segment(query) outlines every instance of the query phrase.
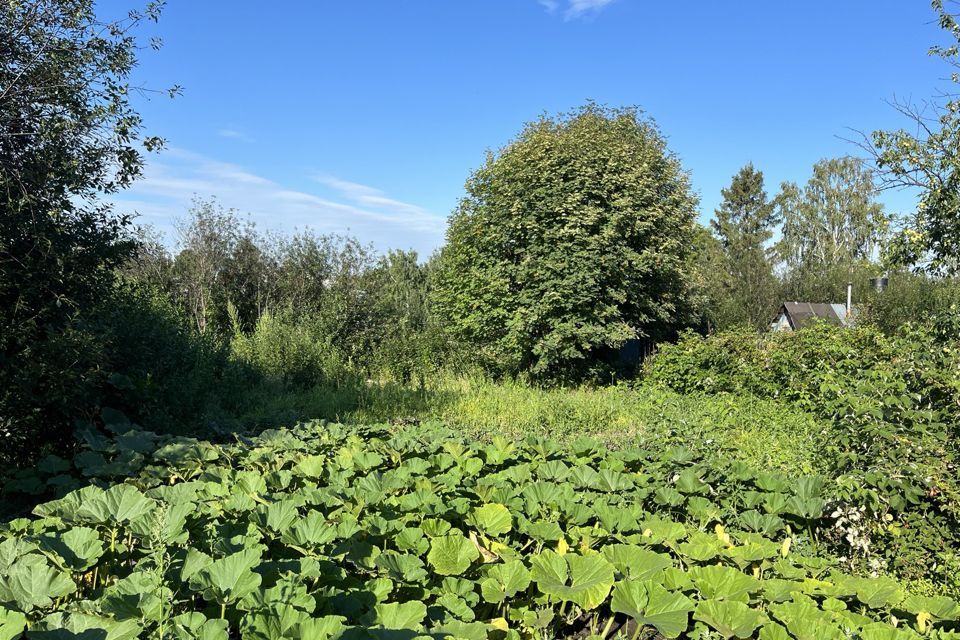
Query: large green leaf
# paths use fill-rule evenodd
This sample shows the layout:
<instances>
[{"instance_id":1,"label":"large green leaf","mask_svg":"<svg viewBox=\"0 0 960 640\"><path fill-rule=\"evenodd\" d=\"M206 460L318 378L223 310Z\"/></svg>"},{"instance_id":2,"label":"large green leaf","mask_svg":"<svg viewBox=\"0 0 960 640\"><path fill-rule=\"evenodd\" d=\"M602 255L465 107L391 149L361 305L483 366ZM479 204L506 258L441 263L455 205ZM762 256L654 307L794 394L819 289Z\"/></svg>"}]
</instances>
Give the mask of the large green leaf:
<instances>
[{"instance_id":1,"label":"large green leaf","mask_svg":"<svg viewBox=\"0 0 960 640\"><path fill-rule=\"evenodd\" d=\"M26 626L26 616L21 612L8 609L0 606L0 640L13 640L21 635Z\"/></svg>"},{"instance_id":2,"label":"large green leaf","mask_svg":"<svg viewBox=\"0 0 960 640\"><path fill-rule=\"evenodd\" d=\"M39 538L40 545L46 550L51 551L61 558L72 571L82 572L93 566L104 552L104 547L99 534L96 530L85 527L74 527L65 531L48 534Z\"/></svg>"},{"instance_id":3,"label":"large green leaf","mask_svg":"<svg viewBox=\"0 0 960 640\"><path fill-rule=\"evenodd\" d=\"M774 622L770 622L761 628L759 634L759 640L792 640L792 639L788 631L782 626Z\"/></svg>"},{"instance_id":4,"label":"large green leaf","mask_svg":"<svg viewBox=\"0 0 960 640\"><path fill-rule=\"evenodd\" d=\"M452 534L434 538L431 542L431 547L427 557L428 563L433 566L436 573L440 575L459 575L465 572L474 560L480 557L480 553L475 544L461 534Z\"/></svg>"},{"instance_id":5,"label":"large green leaf","mask_svg":"<svg viewBox=\"0 0 960 640\"><path fill-rule=\"evenodd\" d=\"M16 560L34 551L38 550L38 545L19 538L8 538L0 542L0 575L4 575Z\"/></svg>"},{"instance_id":6,"label":"large green leaf","mask_svg":"<svg viewBox=\"0 0 960 640\"><path fill-rule=\"evenodd\" d=\"M201 612L189 612L174 617L167 628L174 640L228 640L228 621L223 619L207 619Z\"/></svg>"},{"instance_id":7,"label":"large green leaf","mask_svg":"<svg viewBox=\"0 0 960 640\"><path fill-rule=\"evenodd\" d=\"M785 625L792 635L799 640L839 640L846 636L833 621L833 616L828 612L823 611L808 602L789 602L780 604L772 604L769 608L770 612Z\"/></svg>"},{"instance_id":8,"label":"large green leaf","mask_svg":"<svg viewBox=\"0 0 960 640\"><path fill-rule=\"evenodd\" d=\"M642 536L649 538L652 542L672 546L687 535L687 530L682 524L674 522L671 520L655 517L650 517L641 524Z\"/></svg>"},{"instance_id":9,"label":"large green leaf","mask_svg":"<svg viewBox=\"0 0 960 640\"><path fill-rule=\"evenodd\" d=\"M670 555L655 552L635 545L614 544L605 546L602 550L603 555L621 574L630 579L643 580L651 578L673 564Z\"/></svg>"},{"instance_id":10,"label":"large green leaf","mask_svg":"<svg viewBox=\"0 0 960 640\"><path fill-rule=\"evenodd\" d=\"M241 622L241 635L244 640L281 640L290 636L294 627L310 620L309 614L291 605L280 603L276 603L267 607L244 616Z\"/></svg>"},{"instance_id":11,"label":"large green leaf","mask_svg":"<svg viewBox=\"0 0 960 640\"><path fill-rule=\"evenodd\" d=\"M127 484L121 484L113 486L94 498L83 503L77 511L77 518L96 524L108 524L112 526L139 518L155 507L156 502L145 496L134 486Z\"/></svg>"},{"instance_id":12,"label":"large green leaf","mask_svg":"<svg viewBox=\"0 0 960 640\"><path fill-rule=\"evenodd\" d=\"M482 594L485 601L492 603L499 603L515 596L520 592L526 590L531 581L530 573L521 560L514 560L501 564L494 565L489 571L486 578L480 584Z\"/></svg>"},{"instance_id":13,"label":"large green leaf","mask_svg":"<svg viewBox=\"0 0 960 640\"><path fill-rule=\"evenodd\" d=\"M297 502L288 499L279 501L268 505L261 505L257 510L255 514L256 521L260 526L268 529L274 532L285 532L298 520L299 516Z\"/></svg>"},{"instance_id":14,"label":"large green leaf","mask_svg":"<svg viewBox=\"0 0 960 640\"><path fill-rule=\"evenodd\" d=\"M209 566L214 561L210 556L198 550L190 548L187 552L181 567L180 577L182 581L188 581L201 570Z\"/></svg>"},{"instance_id":15,"label":"large green leaf","mask_svg":"<svg viewBox=\"0 0 960 640\"><path fill-rule=\"evenodd\" d=\"M149 547L156 548L184 544L190 535L186 529L188 517L197 510L197 505L188 501L182 501L171 504L162 503L142 516L131 521L129 527L130 531L143 539Z\"/></svg>"},{"instance_id":16,"label":"large green leaf","mask_svg":"<svg viewBox=\"0 0 960 640\"><path fill-rule=\"evenodd\" d=\"M5 575L0 576L0 602L14 603L21 611L29 613L34 609L51 607L54 599L73 593L77 588L69 574L52 567L44 556L29 554L20 558L10 567Z\"/></svg>"},{"instance_id":17,"label":"large green leaf","mask_svg":"<svg viewBox=\"0 0 960 640\"><path fill-rule=\"evenodd\" d=\"M703 596L708 599L731 600L747 602L752 592L759 590L760 586L760 581L733 568L721 566L706 566L704 567L693 567L690 571L690 575L694 583Z\"/></svg>"},{"instance_id":18,"label":"large green leaf","mask_svg":"<svg viewBox=\"0 0 960 640\"><path fill-rule=\"evenodd\" d=\"M874 578L850 577L843 581L843 586L854 589L858 600L871 608L878 609L898 604L903 600L905 595L897 582L891 578L884 576Z\"/></svg>"},{"instance_id":19,"label":"large green leaf","mask_svg":"<svg viewBox=\"0 0 960 640\"><path fill-rule=\"evenodd\" d=\"M427 611L426 605L418 600L402 603L375 604L375 624L387 629L401 629L420 630Z\"/></svg>"},{"instance_id":20,"label":"large green leaf","mask_svg":"<svg viewBox=\"0 0 960 640\"><path fill-rule=\"evenodd\" d=\"M300 459L294 468L295 473L302 477L311 478L320 478L325 468L326 457L319 455L307 455Z\"/></svg>"},{"instance_id":21,"label":"large green leaf","mask_svg":"<svg viewBox=\"0 0 960 640\"><path fill-rule=\"evenodd\" d=\"M917 640L921 637L908 629L899 629L887 624L878 622L869 624L863 627L859 634L860 640ZM942 637L949 638L953 636L946 635Z\"/></svg>"},{"instance_id":22,"label":"large green leaf","mask_svg":"<svg viewBox=\"0 0 960 640\"><path fill-rule=\"evenodd\" d=\"M694 613L694 618L704 622L719 633L725 638L748 638L752 636L755 629L769 620L764 613L750 608L747 604L737 601L709 599L699 602Z\"/></svg>"},{"instance_id":23,"label":"large green leaf","mask_svg":"<svg viewBox=\"0 0 960 640\"><path fill-rule=\"evenodd\" d=\"M501 504L491 503L475 508L472 512L468 522L482 532L491 536L499 536L508 533L512 528L512 517L508 508Z\"/></svg>"},{"instance_id":24,"label":"large green leaf","mask_svg":"<svg viewBox=\"0 0 960 640\"><path fill-rule=\"evenodd\" d=\"M617 583L613 591L610 606L612 611L628 615L644 626L654 626L666 638L676 638L688 628L689 616L694 607L693 602L683 594L670 592L652 580L626 580Z\"/></svg>"},{"instance_id":25,"label":"large green leaf","mask_svg":"<svg viewBox=\"0 0 960 640\"><path fill-rule=\"evenodd\" d=\"M140 635L142 630L139 622L135 620L118 621L108 617L78 612L59 612L46 616L27 632L27 640L73 640L90 638L100 640L136 640Z\"/></svg>"},{"instance_id":26,"label":"large green leaf","mask_svg":"<svg viewBox=\"0 0 960 640\"><path fill-rule=\"evenodd\" d=\"M282 531L281 540L285 543L306 549L329 543L336 538L336 529L320 511L310 511L306 517L297 519L293 525Z\"/></svg>"},{"instance_id":27,"label":"large green leaf","mask_svg":"<svg viewBox=\"0 0 960 640\"><path fill-rule=\"evenodd\" d=\"M327 640L330 638L338 638L343 633L345 617L337 616L327 616L320 618L312 618L299 624L295 627L291 636L295 640Z\"/></svg>"},{"instance_id":28,"label":"large green leaf","mask_svg":"<svg viewBox=\"0 0 960 640\"><path fill-rule=\"evenodd\" d=\"M202 592L204 598L209 601L215 601L222 604L233 602L247 595L261 584L261 576L251 570L260 563L260 552L252 549L245 549L228 556L215 560L209 565L201 569L189 579L189 585L192 590Z\"/></svg>"},{"instance_id":29,"label":"large green leaf","mask_svg":"<svg viewBox=\"0 0 960 640\"><path fill-rule=\"evenodd\" d=\"M388 576L396 580L417 584L425 581L428 575L425 569L423 561L417 556L412 554L404 554L389 550L376 557L375 565L386 571Z\"/></svg>"},{"instance_id":30,"label":"large green leaf","mask_svg":"<svg viewBox=\"0 0 960 640\"><path fill-rule=\"evenodd\" d=\"M170 589L163 585L160 574L156 571L148 570L144 571L135 571L106 588L100 600L101 613L109 614L118 619L140 619L158 621L164 616L170 614L170 599L172 595Z\"/></svg>"},{"instance_id":31,"label":"large green leaf","mask_svg":"<svg viewBox=\"0 0 960 640\"><path fill-rule=\"evenodd\" d=\"M598 554L584 556L573 554L562 556L551 550L545 550L531 559L532 577L541 592L559 599L573 602L586 610L594 609L605 601L614 583L614 566Z\"/></svg>"},{"instance_id":32,"label":"large green leaf","mask_svg":"<svg viewBox=\"0 0 960 640\"><path fill-rule=\"evenodd\" d=\"M905 599L901 605L903 609L915 615L919 615L925 613L935 620L948 621L955 621L960 619L960 604L949 598L942 596L927 597L917 596L910 596Z\"/></svg>"},{"instance_id":33,"label":"large green leaf","mask_svg":"<svg viewBox=\"0 0 960 640\"><path fill-rule=\"evenodd\" d=\"M42 517L58 517L67 522L73 522L81 520L79 513L85 505L102 498L104 490L94 485L90 485L71 492L62 498L36 506L33 510L33 514Z\"/></svg>"},{"instance_id":34,"label":"large green leaf","mask_svg":"<svg viewBox=\"0 0 960 640\"><path fill-rule=\"evenodd\" d=\"M687 541L678 545L677 550L684 558L697 562L706 562L711 560L723 553L725 545L717 536L698 531L690 534Z\"/></svg>"}]
</instances>

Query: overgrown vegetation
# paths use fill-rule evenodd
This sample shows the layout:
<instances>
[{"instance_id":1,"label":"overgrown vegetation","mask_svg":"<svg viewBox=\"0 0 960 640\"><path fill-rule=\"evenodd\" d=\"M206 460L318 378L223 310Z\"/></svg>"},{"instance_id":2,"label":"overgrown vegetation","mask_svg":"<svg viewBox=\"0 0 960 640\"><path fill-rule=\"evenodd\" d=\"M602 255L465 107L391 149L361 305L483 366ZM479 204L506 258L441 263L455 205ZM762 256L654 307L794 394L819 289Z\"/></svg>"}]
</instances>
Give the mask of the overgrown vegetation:
<instances>
[{"instance_id":1,"label":"overgrown vegetation","mask_svg":"<svg viewBox=\"0 0 960 640\"><path fill-rule=\"evenodd\" d=\"M94 409L95 397L104 380L100 341L88 329L91 309L110 289L114 273L134 248L125 232L130 216L115 214L97 198L132 182L142 167L141 150L159 147L161 140L143 135L141 119L131 105L130 94L137 89L129 80L141 44L130 33L142 21L156 19L160 7L156 4L115 24L104 24L95 17L92 0L39 0L35 2L0 2L0 240L0 463L30 455L38 441L65 441L77 414Z\"/></svg>"},{"instance_id":2,"label":"overgrown vegetation","mask_svg":"<svg viewBox=\"0 0 960 640\"><path fill-rule=\"evenodd\" d=\"M943 343L931 329L906 327L893 338L867 327L850 331L822 325L790 335L773 334L762 337L733 332L702 339L692 335L665 349L648 365L646 379L680 392L736 393L775 399L806 409L829 425L827 436L821 444L820 456L835 481L831 491L862 515L863 539L861 552L873 558L871 566L918 578L926 576L957 588L955 575L960 562L960 484L957 479L960 383L956 333ZM953 325L952 318L941 318L941 322Z\"/></svg>"},{"instance_id":3,"label":"overgrown vegetation","mask_svg":"<svg viewBox=\"0 0 960 640\"><path fill-rule=\"evenodd\" d=\"M527 375L547 383L606 378L613 354L630 339L664 340L691 324L696 313L688 267L688 244L693 232L696 202L685 173L654 124L633 109L606 109L590 104L563 117L543 118L526 126L517 139L487 161L467 182L467 194L450 219L447 242L441 253L435 299L439 314L446 320L450 332L472 349L483 368L497 375Z\"/></svg>"},{"instance_id":4,"label":"overgrown vegetation","mask_svg":"<svg viewBox=\"0 0 960 640\"><path fill-rule=\"evenodd\" d=\"M103 197L132 182L159 139L145 136L130 96L144 89L129 79L141 47L133 31L159 15L159 2L119 23L100 23L89 0L0 2L0 517L0 637L188 640L443 637L507 640L560 637L817 639L960 638L960 326L956 208L957 101L947 102L934 122L904 106L927 134L877 133L872 139L873 166L853 157L820 160L803 188L788 182L768 198L762 171L749 163L735 175L709 228L698 225L691 180L655 125L636 109L586 105L568 114L538 118L471 175L441 251L426 260L409 250L378 253L351 236L266 233L211 198L197 198L172 239L159 238L103 204ZM765 332L782 300L839 301L852 281L856 328L817 324L786 335ZM877 204L878 185L920 187L921 207L899 221ZM960 28L939 0L932 2L942 25L960 43ZM867 282L883 272L892 280L882 293ZM954 64L956 45L931 50Z\"/></svg>"},{"instance_id":5,"label":"overgrown vegetation","mask_svg":"<svg viewBox=\"0 0 960 640\"><path fill-rule=\"evenodd\" d=\"M836 506L826 493L826 478L757 472L741 462L705 462L686 448L607 450L600 442L583 437L565 446L535 437L522 444L498 436L488 443L466 442L439 428L358 429L313 422L226 446L160 436L115 424L115 438L89 432L84 452L71 462L48 457L25 482L56 487L65 496L34 508L34 517L12 520L1 531L0 630L14 638L28 625L33 635L102 629L109 637L252 638L412 637L425 634L457 638L602 636L637 637L647 627L666 637L846 638L954 638L960 606L949 598L908 593L893 579L853 577L822 551L838 537L828 512ZM93 479L105 485L74 488Z\"/></svg>"}]
</instances>

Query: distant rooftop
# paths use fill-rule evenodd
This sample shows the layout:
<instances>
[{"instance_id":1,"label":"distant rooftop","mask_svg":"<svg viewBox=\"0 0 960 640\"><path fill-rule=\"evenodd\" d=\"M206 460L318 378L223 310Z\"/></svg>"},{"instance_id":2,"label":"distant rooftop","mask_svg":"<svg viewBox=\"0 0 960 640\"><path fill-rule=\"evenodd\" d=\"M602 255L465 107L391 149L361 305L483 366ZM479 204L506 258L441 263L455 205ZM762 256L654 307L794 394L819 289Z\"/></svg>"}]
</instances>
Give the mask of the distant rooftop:
<instances>
[{"instance_id":1,"label":"distant rooftop","mask_svg":"<svg viewBox=\"0 0 960 640\"><path fill-rule=\"evenodd\" d=\"M845 304L838 303L784 302L777 317L772 324L772 329L784 331L795 330L817 321L826 322L846 327L853 326L859 310L854 305L848 317Z\"/></svg>"}]
</instances>

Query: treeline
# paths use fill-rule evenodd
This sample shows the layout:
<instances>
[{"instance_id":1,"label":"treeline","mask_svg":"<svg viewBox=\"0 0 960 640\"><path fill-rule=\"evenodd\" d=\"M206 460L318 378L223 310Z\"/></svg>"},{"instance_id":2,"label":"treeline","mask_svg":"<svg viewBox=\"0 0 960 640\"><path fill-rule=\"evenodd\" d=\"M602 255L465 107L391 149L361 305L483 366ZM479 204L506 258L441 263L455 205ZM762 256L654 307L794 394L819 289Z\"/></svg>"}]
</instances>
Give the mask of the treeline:
<instances>
[{"instance_id":1,"label":"treeline","mask_svg":"<svg viewBox=\"0 0 960 640\"><path fill-rule=\"evenodd\" d=\"M845 158L818 163L804 187L787 183L768 198L760 171L748 166L734 178L709 230L697 225L698 203L689 176L655 124L636 109L609 109L590 103L569 113L535 120L468 177L464 197L451 216L445 246L427 261L407 251L380 255L351 238L302 234L286 237L261 232L210 200L198 200L184 221L170 253L155 238L135 236L130 216L111 210L104 197L132 183L143 172L143 153L161 148L164 141L146 134L130 97L145 89L130 80L142 47L134 34L139 23L157 19L162 2L111 25L97 20L92 0L29 0L0 6L0 228L0 463L26 464L44 447L69 447L75 420L96 421L105 407L118 407L149 428L161 431L229 431L238 417L256 409L257 396L311 388L353 389L357 398L376 382L422 388L440 368L552 384L612 381L628 374L636 361L625 347L675 340L682 332L742 325L763 329L782 299L840 300L847 280L856 284L855 297L888 332L950 305L960 264L960 180L956 179L960 102L942 105L940 126L921 139L904 132L877 132L870 141L874 173L860 160ZM876 183L919 188L920 207L896 221L876 204ZM867 277L889 269L892 289L872 299L865 290ZM952 34L960 33L954 19L934 1L942 25ZM957 63L953 47L933 52Z\"/></svg>"},{"instance_id":2,"label":"treeline","mask_svg":"<svg viewBox=\"0 0 960 640\"><path fill-rule=\"evenodd\" d=\"M853 302L861 314L859 321L872 323L890 334L906 322L919 323L957 302L959 291L952 275L913 269L892 259L899 236L895 228L900 221L877 201L879 192L873 170L860 158L844 157L817 161L807 182L801 187L792 182L784 182L777 193L770 197L765 188L763 172L749 164L741 169L722 192L722 201L711 220L709 232L702 229L698 237L699 267L707 300L703 306L704 318L709 331L743 326L759 330L767 329L783 301L846 303L847 283L853 284ZM870 284L871 279L887 275L890 287L881 294Z\"/></svg>"},{"instance_id":3,"label":"treeline","mask_svg":"<svg viewBox=\"0 0 960 640\"><path fill-rule=\"evenodd\" d=\"M161 294L198 336L230 344L236 355L275 379L302 386L342 380L358 373L366 377L388 376L404 383L423 379L443 358L444 345L429 309L432 262L421 263L416 252L399 250L381 254L350 236L317 234L307 230L287 236L260 231L236 211L222 208L215 199L197 200L178 225L172 253L149 229L142 229L136 253L121 270L126 285Z\"/></svg>"}]
</instances>

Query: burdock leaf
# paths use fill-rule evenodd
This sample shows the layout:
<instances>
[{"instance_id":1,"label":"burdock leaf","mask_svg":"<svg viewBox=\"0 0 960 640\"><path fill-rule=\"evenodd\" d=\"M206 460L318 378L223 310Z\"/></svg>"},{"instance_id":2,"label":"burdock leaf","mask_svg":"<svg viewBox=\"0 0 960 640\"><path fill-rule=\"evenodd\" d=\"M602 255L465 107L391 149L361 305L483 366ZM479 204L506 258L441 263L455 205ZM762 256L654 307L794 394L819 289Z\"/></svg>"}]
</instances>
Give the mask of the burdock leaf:
<instances>
[{"instance_id":1,"label":"burdock leaf","mask_svg":"<svg viewBox=\"0 0 960 640\"><path fill-rule=\"evenodd\" d=\"M42 536L39 540L41 547L58 555L72 571L82 572L93 566L104 552L103 544L96 530L85 527L76 527L62 532L56 532Z\"/></svg>"},{"instance_id":2,"label":"burdock leaf","mask_svg":"<svg viewBox=\"0 0 960 640\"><path fill-rule=\"evenodd\" d=\"M26 626L26 617L22 612L7 609L0 606L0 640L12 640L20 636Z\"/></svg>"},{"instance_id":3,"label":"burdock leaf","mask_svg":"<svg viewBox=\"0 0 960 640\"><path fill-rule=\"evenodd\" d=\"M35 608L45 608L53 605L53 599L73 593L76 589L76 585L67 573L54 568L48 564L47 559L40 555L30 554L20 558L11 566L6 574L0 577L0 602L14 602L22 612L28 613Z\"/></svg>"},{"instance_id":4,"label":"burdock leaf","mask_svg":"<svg viewBox=\"0 0 960 640\"><path fill-rule=\"evenodd\" d=\"M454 534L434 538L431 542L431 548L427 558L428 563L433 567L438 575L459 575L465 572L474 560L478 559L480 554L475 545L467 538L459 534Z\"/></svg>"},{"instance_id":5,"label":"burdock leaf","mask_svg":"<svg viewBox=\"0 0 960 640\"><path fill-rule=\"evenodd\" d=\"M233 602L252 592L260 585L261 576L251 570L260 563L260 553L252 549L245 549L214 561L210 565L201 569L189 579L190 588L196 591L202 591L205 599L209 601L216 601L222 604Z\"/></svg>"},{"instance_id":6,"label":"burdock leaf","mask_svg":"<svg viewBox=\"0 0 960 640\"><path fill-rule=\"evenodd\" d=\"M693 602L683 594L670 592L654 581L625 580L615 586L611 600L611 610L631 616L641 625L652 625L666 638L676 638L688 628L689 614L694 608Z\"/></svg>"},{"instance_id":7,"label":"burdock leaf","mask_svg":"<svg viewBox=\"0 0 960 640\"><path fill-rule=\"evenodd\" d=\"M386 629L402 629L419 630L427 612L426 605L420 601L411 601L402 603L375 604L376 619L375 623Z\"/></svg>"},{"instance_id":8,"label":"burdock leaf","mask_svg":"<svg viewBox=\"0 0 960 640\"><path fill-rule=\"evenodd\" d=\"M694 613L694 619L704 622L726 638L750 638L757 627L770 621L764 613L750 608L747 604L738 601L718 600L709 599L699 602Z\"/></svg>"},{"instance_id":9,"label":"burdock leaf","mask_svg":"<svg viewBox=\"0 0 960 640\"><path fill-rule=\"evenodd\" d=\"M491 503L475 508L471 514L469 519L469 523L484 533L491 536L499 536L507 533L512 530L512 517L508 508L501 504Z\"/></svg>"},{"instance_id":10,"label":"burdock leaf","mask_svg":"<svg viewBox=\"0 0 960 640\"><path fill-rule=\"evenodd\" d=\"M521 560L515 560L493 566L488 573L488 577L480 583L481 592L485 601L492 603L498 603L513 597L518 593L527 589L531 581L531 575Z\"/></svg>"}]
</instances>

